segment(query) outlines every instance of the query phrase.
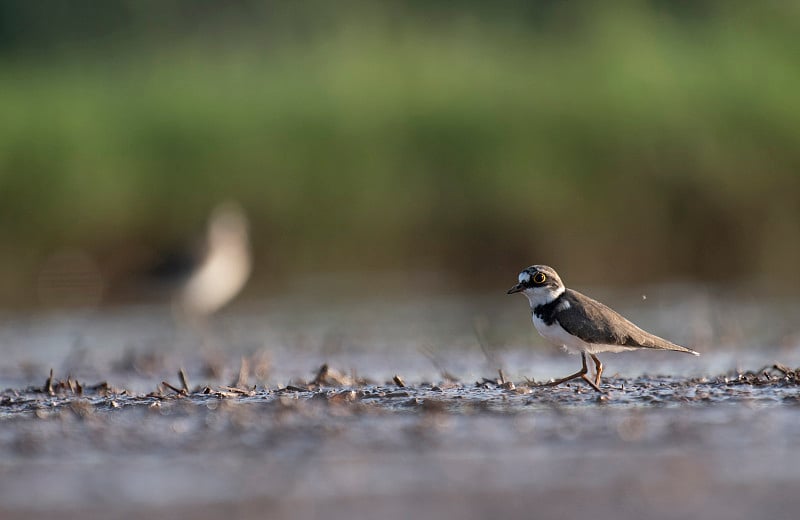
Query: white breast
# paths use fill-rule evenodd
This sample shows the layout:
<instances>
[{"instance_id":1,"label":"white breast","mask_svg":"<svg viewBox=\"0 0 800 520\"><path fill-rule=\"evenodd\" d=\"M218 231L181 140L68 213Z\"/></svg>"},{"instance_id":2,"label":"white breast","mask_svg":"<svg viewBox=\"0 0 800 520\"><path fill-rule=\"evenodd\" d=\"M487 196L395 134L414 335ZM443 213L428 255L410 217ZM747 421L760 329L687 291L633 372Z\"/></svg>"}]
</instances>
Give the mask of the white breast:
<instances>
[{"instance_id":1,"label":"white breast","mask_svg":"<svg viewBox=\"0 0 800 520\"><path fill-rule=\"evenodd\" d=\"M548 325L533 313L532 318L533 323L539 334L549 341L557 345L562 347L570 353L576 354L586 350L587 344L578 338L571 335L556 322L551 325Z\"/></svg>"}]
</instances>

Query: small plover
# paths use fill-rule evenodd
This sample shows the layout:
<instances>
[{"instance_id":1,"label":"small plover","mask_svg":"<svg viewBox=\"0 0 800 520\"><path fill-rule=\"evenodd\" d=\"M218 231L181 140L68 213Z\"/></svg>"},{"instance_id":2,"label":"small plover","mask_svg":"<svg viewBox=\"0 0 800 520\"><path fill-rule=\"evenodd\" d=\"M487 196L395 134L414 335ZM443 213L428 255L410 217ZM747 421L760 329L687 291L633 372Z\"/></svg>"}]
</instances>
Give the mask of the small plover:
<instances>
[{"instance_id":1,"label":"small plover","mask_svg":"<svg viewBox=\"0 0 800 520\"><path fill-rule=\"evenodd\" d=\"M581 353L582 370L563 378L549 382L544 386L554 386L580 377L599 393L603 366L596 354L602 352L618 352L640 349L668 350L700 355L696 351L670 342L641 329L607 306L572 289L567 289L554 269L543 265L533 265L523 270L518 277L518 283L508 290L507 294L522 292L530 303L533 324L539 333L550 342L562 347L570 353ZM588 375L586 354L592 358L597 370L593 381Z\"/></svg>"}]
</instances>

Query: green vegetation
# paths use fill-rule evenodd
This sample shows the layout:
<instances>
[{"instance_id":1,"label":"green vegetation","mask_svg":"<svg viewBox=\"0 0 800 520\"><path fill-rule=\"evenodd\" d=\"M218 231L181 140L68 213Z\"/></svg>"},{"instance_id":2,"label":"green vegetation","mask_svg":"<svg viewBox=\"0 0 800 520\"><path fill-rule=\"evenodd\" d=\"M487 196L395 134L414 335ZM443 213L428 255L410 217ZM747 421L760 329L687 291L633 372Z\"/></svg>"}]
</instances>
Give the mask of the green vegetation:
<instances>
[{"instance_id":1,"label":"green vegetation","mask_svg":"<svg viewBox=\"0 0 800 520\"><path fill-rule=\"evenodd\" d=\"M287 7L192 34L136 26L121 37L36 50L21 44L0 53L0 222L2 287L21 291L36 272L38 259L54 248L78 244L104 259L129 242L169 243L199 228L210 206L226 196L240 199L250 213L262 265L277 274L324 265L329 269L422 268L458 267L486 274L538 260L617 280L676 275L714 278L768 274L776 280L793 280L800 255L800 11L794 3L771 2L751 8L749 3L707 2L691 12L669 10L662 4L589 3L581 9L541 2L541 11L521 4L487 13L484 6L458 12L411 3L401 9L321 9L301 31Z\"/></svg>"}]
</instances>

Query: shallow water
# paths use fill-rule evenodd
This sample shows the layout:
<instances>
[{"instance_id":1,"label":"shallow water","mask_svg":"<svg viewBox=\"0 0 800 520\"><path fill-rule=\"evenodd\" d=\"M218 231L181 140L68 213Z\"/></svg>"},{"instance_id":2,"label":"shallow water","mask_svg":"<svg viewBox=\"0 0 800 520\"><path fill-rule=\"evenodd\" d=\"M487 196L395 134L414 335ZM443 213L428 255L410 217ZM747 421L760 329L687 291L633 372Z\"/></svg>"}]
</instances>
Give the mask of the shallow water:
<instances>
[{"instance_id":1,"label":"shallow water","mask_svg":"<svg viewBox=\"0 0 800 520\"><path fill-rule=\"evenodd\" d=\"M773 517L794 518L800 504L800 386L800 343L793 324L795 305L737 300L737 306L702 295L671 304L655 290L644 300L621 297L614 304L643 327L704 352L700 358L673 353L640 352L601 356L607 367L603 396L580 383L543 388L533 384L576 371L580 361L548 346L535 335L523 302L493 296L382 302L341 301L334 305L311 305L304 299L243 304L200 329L175 325L167 307L147 306L33 316L6 316L0 328L4 354L0 372L0 454L0 518L51 516L90 518L161 516L313 518L382 517L470 518L592 515L599 518ZM184 369L188 391L183 391L178 369ZM391 380L399 374L405 388Z\"/></svg>"}]
</instances>

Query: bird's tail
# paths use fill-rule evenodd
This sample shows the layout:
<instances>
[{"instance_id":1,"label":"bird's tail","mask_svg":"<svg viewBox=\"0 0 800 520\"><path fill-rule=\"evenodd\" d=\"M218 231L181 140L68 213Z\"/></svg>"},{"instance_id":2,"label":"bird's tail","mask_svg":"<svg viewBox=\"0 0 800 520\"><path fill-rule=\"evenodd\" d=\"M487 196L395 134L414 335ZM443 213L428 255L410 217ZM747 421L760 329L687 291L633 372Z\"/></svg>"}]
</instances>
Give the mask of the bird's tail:
<instances>
[{"instance_id":1,"label":"bird's tail","mask_svg":"<svg viewBox=\"0 0 800 520\"><path fill-rule=\"evenodd\" d=\"M646 340L642 342L642 347L648 348L681 352L698 356L700 355L700 353L692 349L675 344L653 335L648 334L648 336Z\"/></svg>"},{"instance_id":2,"label":"bird's tail","mask_svg":"<svg viewBox=\"0 0 800 520\"><path fill-rule=\"evenodd\" d=\"M687 353L687 354L691 354L695 356L700 356L700 353L692 349L685 347L679 345L671 344L671 348L667 349L670 350Z\"/></svg>"}]
</instances>

